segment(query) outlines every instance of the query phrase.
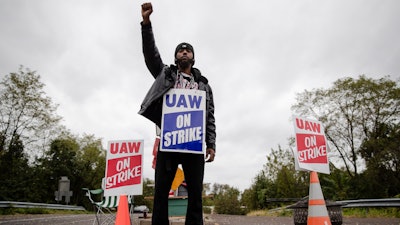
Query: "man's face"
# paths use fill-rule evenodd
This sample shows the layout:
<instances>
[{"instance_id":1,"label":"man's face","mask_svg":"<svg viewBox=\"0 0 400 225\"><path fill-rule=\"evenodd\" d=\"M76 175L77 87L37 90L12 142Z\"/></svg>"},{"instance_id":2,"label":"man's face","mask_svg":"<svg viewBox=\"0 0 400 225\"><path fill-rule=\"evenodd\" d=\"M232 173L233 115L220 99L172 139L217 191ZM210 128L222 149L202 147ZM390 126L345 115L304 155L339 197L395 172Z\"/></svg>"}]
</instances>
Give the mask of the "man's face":
<instances>
[{"instance_id":1,"label":"man's face","mask_svg":"<svg viewBox=\"0 0 400 225\"><path fill-rule=\"evenodd\" d=\"M193 63L193 53L190 49L184 48L180 48L182 49L179 49L176 55L177 64L181 67L183 68L187 68L187 67L192 65Z\"/></svg>"}]
</instances>

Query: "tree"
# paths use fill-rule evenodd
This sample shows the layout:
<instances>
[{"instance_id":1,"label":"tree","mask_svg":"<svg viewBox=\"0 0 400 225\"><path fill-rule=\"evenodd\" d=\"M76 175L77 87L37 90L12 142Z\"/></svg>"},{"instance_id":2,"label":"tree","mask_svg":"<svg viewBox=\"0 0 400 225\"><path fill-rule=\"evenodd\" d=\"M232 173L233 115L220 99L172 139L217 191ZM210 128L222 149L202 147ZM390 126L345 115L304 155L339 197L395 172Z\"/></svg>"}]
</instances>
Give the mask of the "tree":
<instances>
[{"instance_id":1,"label":"tree","mask_svg":"<svg viewBox=\"0 0 400 225\"><path fill-rule=\"evenodd\" d=\"M149 208L150 212L153 210L153 201L152 197L154 196L154 181L148 178L144 178L143 181L143 193L142 195L134 196L134 204L137 205L145 205ZM151 197L149 198L146 197Z\"/></svg>"},{"instance_id":2,"label":"tree","mask_svg":"<svg viewBox=\"0 0 400 225\"><path fill-rule=\"evenodd\" d=\"M400 91L399 82L391 81L388 76L377 80L361 76L357 79L347 78L337 80L330 89L316 89L298 94L296 104L291 107L299 115L313 117L325 124L325 133L328 139L331 153L339 159L336 163L344 167L347 174L344 180L336 179L337 182L347 182L347 185L339 184L348 191L346 196L350 198L371 197L390 197L399 192L400 177L399 173L400 163L399 149L400 125ZM339 198L343 197L343 194Z\"/></svg>"},{"instance_id":3,"label":"tree","mask_svg":"<svg viewBox=\"0 0 400 225\"><path fill-rule=\"evenodd\" d=\"M362 197L366 198L377 197L392 197L400 193L400 125L394 125L380 124L379 128L375 132L372 137L365 141L363 143L360 150L361 154L365 160L367 167L364 176L370 178L370 182L366 183L364 187L364 193Z\"/></svg>"},{"instance_id":4,"label":"tree","mask_svg":"<svg viewBox=\"0 0 400 225\"><path fill-rule=\"evenodd\" d=\"M0 199L4 199L18 201L28 201L32 199L40 199L34 186L32 181L36 176L29 161L34 157L29 157L31 152L38 154L49 141L49 137L53 132L59 121L60 117L55 114L56 107L46 95L43 90L44 84L40 82L40 76L26 68L26 70L21 66L18 72L4 76L0 82L0 165L1 169L0 182Z\"/></svg>"},{"instance_id":5,"label":"tree","mask_svg":"<svg viewBox=\"0 0 400 225\"><path fill-rule=\"evenodd\" d=\"M29 181L30 181L33 174L31 169L28 163L28 159L24 151L24 147L17 135L9 146L9 150L3 153L0 158L0 171L2 171L0 174L0 200L15 201L28 201L33 191Z\"/></svg>"},{"instance_id":6,"label":"tree","mask_svg":"<svg viewBox=\"0 0 400 225\"><path fill-rule=\"evenodd\" d=\"M43 91L44 85L40 80L40 75L21 66L18 72L7 75L0 81L0 170L0 200L28 201L37 202L54 202L54 193L58 188L58 182L61 176L68 176L71 182L71 189L74 195L70 202L80 204L83 199L81 187L100 188L105 169L105 151L102 147L101 140L96 138L92 135L85 135L81 138L74 136L64 127L59 125L60 118L56 113L57 105L53 104L51 100Z\"/></svg>"},{"instance_id":7,"label":"tree","mask_svg":"<svg viewBox=\"0 0 400 225\"><path fill-rule=\"evenodd\" d=\"M102 145L101 139L95 138L94 135L88 135L84 134L81 138L77 138L77 140L79 147L76 158L77 170L73 180L73 186L72 188L75 194L74 197L76 202L79 203L83 201L83 197L81 194L82 187L86 187L92 189L102 187L102 180L105 176L106 158L106 151Z\"/></svg>"},{"instance_id":8,"label":"tree","mask_svg":"<svg viewBox=\"0 0 400 225\"><path fill-rule=\"evenodd\" d=\"M40 80L40 75L37 75L35 71L26 70L21 66L17 73L11 73L3 78L0 83L0 156L11 149L12 144L17 137L22 143L26 150L39 154L38 150L43 150L43 146L49 141L49 136L53 134L57 125L61 118L55 114L57 106L53 104L50 98L46 96L43 90L44 85Z\"/></svg>"},{"instance_id":9,"label":"tree","mask_svg":"<svg viewBox=\"0 0 400 225\"><path fill-rule=\"evenodd\" d=\"M274 205L269 205L267 199L270 198L300 198L306 196L308 192L308 181L307 173L295 170L293 155L292 151L288 149L284 149L279 146L277 150L271 149L270 155L268 154L264 168L256 177L253 185L252 185L250 193L253 192L253 196L251 199L255 200L256 205L252 204L247 207L254 209L253 207L262 208L267 208L274 207Z\"/></svg>"},{"instance_id":10,"label":"tree","mask_svg":"<svg viewBox=\"0 0 400 225\"><path fill-rule=\"evenodd\" d=\"M54 202L54 192L58 190L58 182L61 176L67 176L70 180L70 184L74 192L73 191L74 196L82 191L79 190L77 193L74 189L75 180L78 179L77 176L78 171L77 154L79 150L79 145L75 138L66 138L64 139L56 139L51 142L50 149L46 151L44 157L38 160L38 176L40 176L41 183L38 184L38 189L42 191L41 195L42 201L47 202ZM71 201L74 203L76 201Z\"/></svg>"},{"instance_id":11,"label":"tree","mask_svg":"<svg viewBox=\"0 0 400 225\"><path fill-rule=\"evenodd\" d=\"M239 197L240 193L238 189L231 187L228 185L214 184L213 187L214 199L215 207L215 211L220 214L225 214L238 215L243 214L243 212L240 207Z\"/></svg>"},{"instance_id":12,"label":"tree","mask_svg":"<svg viewBox=\"0 0 400 225\"><path fill-rule=\"evenodd\" d=\"M253 183L250 189L248 189L244 190L242 197L242 202L247 208L249 210L264 209L268 207L266 203L266 199L268 195L272 192L269 190L273 190L275 185L273 181L267 178L265 170L261 170L256 176L253 180Z\"/></svg>"},{"instance_id":13,"label":"tree","mask_svg":"<svg viewBox=\"0 0 400 225\"><path fill-rule=\"evenodd\" d=\"M330 150L338 156L345 167L348 174L353 177L358 175L363 167L365 159L361 153L361 146L363 142L373 137L381 124L396 124L399 122L400 110L400 91L399 84L391 80L387 77L375 80L361 75L357 80L350 78L338 79L330 89L315 89L311 91L305 91L297 95L297 103L291 107L297 113L303 116L313 117L322 122L325 126L325 133L330 144Z\"/></svg>"},{"instance_id":14,"label":"tree","mask_svg":"<svg viewBox=\"0 0 400 225\"><path fill-rule=\"evenodd\" d=\"M56 139L52 141L50 148L44 155L42 158L37 160L36 172L42 181L39 185L38 189L43 190L42 199L48 201L53 201L54 197L55 196L47 194L58 190L58 181L61 176L67 176L70 181L70 188L73 193L71 200L71 203L76 204L80 204L84 202L84 198L82 188L96 189L102 187L101 184L105 169L105 151L102 146L101 139L97 139L92 135L83 135L81 138L68 133L64 133Z\"/></svg>"}]
</instances>

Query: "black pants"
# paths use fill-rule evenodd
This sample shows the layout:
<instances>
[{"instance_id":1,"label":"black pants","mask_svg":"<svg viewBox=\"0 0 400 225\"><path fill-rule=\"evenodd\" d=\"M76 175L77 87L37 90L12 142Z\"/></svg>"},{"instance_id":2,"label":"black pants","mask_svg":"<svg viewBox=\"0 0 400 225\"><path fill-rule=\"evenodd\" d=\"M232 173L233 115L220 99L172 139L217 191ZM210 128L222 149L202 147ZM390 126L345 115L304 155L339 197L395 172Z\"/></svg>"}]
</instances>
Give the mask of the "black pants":
<instances>
[{"instance_id":1,"label":"black pants","mask_svg":"<svg viewBox=\"0 0 400 225\"><path fill-rule=\"evenodd\" d=\"M199 154L162 152L158 151L155 172L155 187L154 202L152 218L152 225L169 225L168 214L168 200L169 192L179 164L182 164L185 180L187 184L188 198L188 206L186 216L185 225L193 224L198 225L203 225L202 196L204 172L204 164L205 162L203 154Z\"/></svg>"}]
</instances>

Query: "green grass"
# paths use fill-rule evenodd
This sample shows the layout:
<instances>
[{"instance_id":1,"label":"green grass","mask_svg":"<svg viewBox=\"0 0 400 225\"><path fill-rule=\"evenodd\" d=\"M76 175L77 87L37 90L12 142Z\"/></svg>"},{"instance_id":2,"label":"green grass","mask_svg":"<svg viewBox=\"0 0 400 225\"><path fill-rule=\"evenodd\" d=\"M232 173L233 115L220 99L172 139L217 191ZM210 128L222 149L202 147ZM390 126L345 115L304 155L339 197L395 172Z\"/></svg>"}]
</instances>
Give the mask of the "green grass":
<instances>
[{"instance_id":1,"label":"green grass","mask_svg":"<svg viewBox=\"0 0 400 225\"><path fill-rule=\"evenodd\" d=\"M344 217L348 217L367 218L400 218L400 209L398 208L343 208L342 212Z\"/></svg>"},{"instance_id":2,"label":"green grass","mask_svg":"<svg viewBox=\"0 0 400 225\"><path fill-rule=\"evenodd\" d=\"M293 215L292 210L288 210L284 208L276 208L278 209L270 210L258 210L252 211L248 213L247 212L247 216L262 216L279 217L290 217Z\"/></svg>"},{"instance_id":3,"label":"green grass","mask_svg":"<svg viewBox=\"0 0 400 225\"><path fill-rule=\"evenodd\" d=\"M344 217L365 218L400 218L400 209L398 208L343 208L342 211ZM272 210L257 210L247 213L248 216L261 216L282 217L289 217L293 216L293 212L294 211L283 208L279 208Z\"/></svg>"}]
</instances>

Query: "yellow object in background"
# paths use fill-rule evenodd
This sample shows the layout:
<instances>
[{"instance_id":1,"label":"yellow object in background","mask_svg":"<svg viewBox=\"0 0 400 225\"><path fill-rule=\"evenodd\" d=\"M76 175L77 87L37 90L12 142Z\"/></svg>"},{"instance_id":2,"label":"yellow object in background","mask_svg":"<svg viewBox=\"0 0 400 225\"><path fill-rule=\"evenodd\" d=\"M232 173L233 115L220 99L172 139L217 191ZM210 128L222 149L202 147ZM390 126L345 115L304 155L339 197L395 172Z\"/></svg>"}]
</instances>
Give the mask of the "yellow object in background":
<instances>
[{"instance_id":1,"label":"yellow object in background","mask_svg":"<svg viewBox=\"0 0 400 225\"><path fill-rule=\"evenodd\" d=\"M178 169L177 169L175 177L172 184L171 188L173 191L177 190L180 185L181 185L184 180L184 173L182 169L178 167Z\"/></svg>"}]
</instances>

